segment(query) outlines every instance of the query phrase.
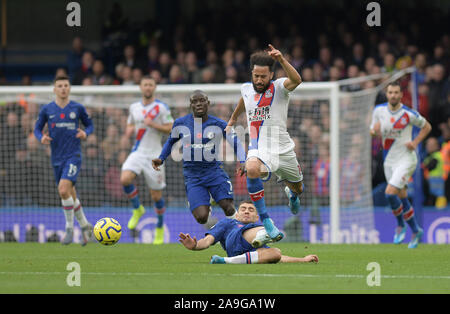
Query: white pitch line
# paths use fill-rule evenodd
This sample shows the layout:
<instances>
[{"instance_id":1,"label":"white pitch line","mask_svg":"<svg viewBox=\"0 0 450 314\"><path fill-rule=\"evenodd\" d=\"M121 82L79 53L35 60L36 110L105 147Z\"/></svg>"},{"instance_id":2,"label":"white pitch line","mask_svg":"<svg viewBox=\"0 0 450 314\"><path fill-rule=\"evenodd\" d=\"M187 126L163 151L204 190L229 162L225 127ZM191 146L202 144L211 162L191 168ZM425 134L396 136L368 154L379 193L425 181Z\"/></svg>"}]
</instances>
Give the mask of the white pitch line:
<instances>
[{"instance_id":1,"label":"white pitch line","mask_svg":"<svg viewBox=\"0 0 450 314\"><path fill-rule=\"evenodd\" d=\"M128 272L115 273L101 272L81 272L81 275L98 276L178 276L182 275L218 277L265 277L296 278L340 278L344 279L349 278L366 278L366 275L344 274L297 274L262 274L234 273L229 274L207 273L164 273L158 272L150 273ZM449 280L450 276L413 275L381 275L380 278L391 279L445 279ZM0 272L0 275L67 275L69 272Z\"/></svg>"}]
</instances>

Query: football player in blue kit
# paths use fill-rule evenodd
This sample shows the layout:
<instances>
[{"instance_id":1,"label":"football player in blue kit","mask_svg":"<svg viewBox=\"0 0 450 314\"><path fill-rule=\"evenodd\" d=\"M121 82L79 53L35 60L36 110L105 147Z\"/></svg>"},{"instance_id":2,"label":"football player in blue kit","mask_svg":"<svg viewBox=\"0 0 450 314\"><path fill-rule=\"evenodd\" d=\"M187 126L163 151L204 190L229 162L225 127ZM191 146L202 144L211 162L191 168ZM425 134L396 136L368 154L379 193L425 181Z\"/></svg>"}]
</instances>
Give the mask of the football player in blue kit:
<instances>
[{"instance_id":1,"label":"football player in blue kit","mask_svg":"<svg viewBox=\"0 0 450 314\"><path fill-rule=\"evenodd\" d=\"M152 161L153 166L157 171L171 153L172 147L177 141L181 140L182 146L183 171L187 196L191 212L198 223L203 224L207 223L211 210L210 206L211 196L220 207L228 218L233 218L236 212L233 202L233 192L231 180L228 175L223 169L223 164L219 159L219 148L222 144L222 139L226 138L233 147L238 159L242 165L240 175L244 175L245 152L236 134L232 132L225 133L226 122L208 114L208 108L210 104L208 97L204 92L197 90L190 97L190 106L192 113L175 120L171 133L165 144L159 157Z\"/></svg>"},{"instance_id":2,"label":"football player in blue kit","mask_svg":"<svg viewBox=\"0 0 450 314\"><path fill-rule=\"evenodd\" d=\"M38 118L35 124L34 134L41 143L51 147L51 161L54 171L54 175L64 211L65 219L66 223L65 228L65 234L61 244L67 245L73 242L73 234L74 216L81 226L83 239L82 245L84 245L91 239L93 227L87 220L85 216L80 202L76 195L75 185L82 163L81 140L85 140L89 134L93 133L93 124L83 105L69 99L70 91L70 82L68 77L62 76L54 78L54 88L55 100L43 106L40 111ZM43 130L46 123L48 127L48 133L43 134ZM80 121L84 125L85 129L80 129Z\"/></svg>"},{"instance_id":3,"label":"football player in blue kit","mask_svg":"<svg viewBox=\"0 0 450 314\"><path fill-rule=\"evenodd\" d=\"M206 233L205 237L197 241L196 237L192 238L189 234L179 233L179 240L188 250L203 250L219 242L227 254L227 258L216 255L211 257L210 264L254 264L275 263L279 262L284 263L299 263L318 262L318 255L308 255L304 257L294 257L282 255L280 249L276 248L270 248L266 244L273 242L267 233L262 223L258 222L259 218L256 208L252 201L244 201L240 203L237 214L235 219L224 219L220 221Z\"/></svg>"}]
</instances>

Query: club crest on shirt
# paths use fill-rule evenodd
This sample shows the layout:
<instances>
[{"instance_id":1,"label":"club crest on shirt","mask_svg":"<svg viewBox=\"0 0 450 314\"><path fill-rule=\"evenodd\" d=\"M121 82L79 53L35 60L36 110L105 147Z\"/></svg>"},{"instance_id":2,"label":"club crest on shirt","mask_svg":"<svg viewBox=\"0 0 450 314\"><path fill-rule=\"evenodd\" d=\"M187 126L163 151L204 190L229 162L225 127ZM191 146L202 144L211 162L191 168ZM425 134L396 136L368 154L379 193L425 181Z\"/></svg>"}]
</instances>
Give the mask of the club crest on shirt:
<instances>
[{"instance_id":1,"label":"club crest on shirt","mask_svg":"<svg viewBox=\"0 0 450 314\"><path fill-rule=\"evenodd\" d=\"M274 95L273 94L269 88L268 90L266 90L265 94L265 98L270 98Z\"/></svg>"},{"instance_id":2,"label":"club crest on shirt","mask_svg":"<svg viewBox=\"0 0 450 314\"><path fill-rule=\"evenodd\" d=\"M208 132L206 135L207 138L210 139L214 138L214 133L212 132Z\"/></svg>"},{"instance_id":3,"label":"club crest on shirt","mask_svg":"<svg viewBox=\"0 0 450 314\"><path fill-rule=\"evenodd\" d=\"M76 117L76 113L74 112L70 112L69 116L71 119L75 119Z\"/></svg>"}]
</instances>

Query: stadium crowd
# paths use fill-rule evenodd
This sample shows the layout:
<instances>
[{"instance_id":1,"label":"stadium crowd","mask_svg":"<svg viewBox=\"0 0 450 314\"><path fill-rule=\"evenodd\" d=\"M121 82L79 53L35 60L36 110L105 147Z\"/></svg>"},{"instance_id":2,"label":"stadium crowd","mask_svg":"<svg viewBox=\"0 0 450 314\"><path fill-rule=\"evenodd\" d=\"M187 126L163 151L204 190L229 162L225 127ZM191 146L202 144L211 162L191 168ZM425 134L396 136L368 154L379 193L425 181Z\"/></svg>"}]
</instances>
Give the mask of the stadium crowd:
<instances>
[{"instance_id":1,"label":"stadium crowd","mask_svg":"<svg viewBox=\"0 0 450 314\"><path fill-rule=\"evenodd\" d=\"M58 69L56 75L68 74L73 85L137 85L143 75L150 75L160 84L242 83L249 80L249 55L269 43L280 49L299 72L304 82L332 81L400 70L412 66L416 66L419 98L418 111L433 125L433 130L421 152L424 161L426 204L441 207L445 203L435 201L438 197L428 183L430 178L439 177L446 182L445 197L449 198L450 148L450 34L441 33L432 46L422 45L416 23L406 32L399 31L399 25L392 23L381 32L358 30L343 22L337 23L332 33L324 31L315 32L314 41L295 26L287 28L283 37L278 36L280 30L274 23L256 24L254 33L244 32L241 41L234 36L216 38L208 37L209 31L206 22L197 24L188 30L175 24L169 45L154 33L132 31L124 18L116 18L120 11L115 11L103 31L102 49L94 51L87 48L82 37L73 38L66 66ZM49 163L49 148L39 144L31 133L40 105L28 101L19 101L0 105L0 186L7 188L0 194L0 206L7 204L23 205L35 202L41 205L58 204L58 200L51 200L27 189L49 189L38 184L42 181L50 182L53 175ZM106 108L102 109L89 109L95 125L95 132L83 145L84 153L83 171L77 186L87 206L98 206L102 200L96 191L105 189L108 204L127 206L119 180L120 167L130 151L132 140L123 136L128 112L120 109ZM320 202L328 199L329 154L328 150L329 114L327 107L319 102L291 106L290 133L297 145L297 153L305 164L303 168L314 198ZM373 186L377 187L385 182L381 164L381 142L374 138L372 147L373 163ZM182 165L173 162L167 165L168 186L175 185L168 200L183 197L184 187L174 180ZM232 111L231 103L214 106L212 113L227 121ZM409 77L402 81L403 103L412 107L411 81ZM245 181L237 177L234 183L236 195L246 196ZM347 91L355 91L374 86L371 82L347 86ZM175 110L172 115L176 118L187 112L182 110ZM275 77L283 76L283 69L276 67ZM234 164L227 164L228 172L234 172ZM23 84L30 85L30 77L24 77ZM358 192L350 191L349 200ZM381 93L377 101L385 101ZM238 14L236 22L243 18ZM355 174L354 165L349 165ZM288 24L292 17L283 23ZM316 119L301 118L310 116Z\"/></svg>"}]
</instances>

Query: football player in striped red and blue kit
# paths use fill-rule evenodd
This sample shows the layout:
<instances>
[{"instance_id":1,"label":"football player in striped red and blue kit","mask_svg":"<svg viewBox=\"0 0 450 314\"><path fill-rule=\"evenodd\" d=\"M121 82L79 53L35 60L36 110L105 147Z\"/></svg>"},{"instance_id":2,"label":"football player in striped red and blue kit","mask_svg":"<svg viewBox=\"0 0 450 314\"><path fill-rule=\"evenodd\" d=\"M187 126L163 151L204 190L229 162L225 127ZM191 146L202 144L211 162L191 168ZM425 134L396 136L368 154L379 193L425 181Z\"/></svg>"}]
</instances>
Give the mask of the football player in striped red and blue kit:
<instances>
[{"instance_id":1,"label":"football player in striped red and blue kit","mask_svg":"<svg viewBox=\"0 0 450 314\"><path fill-rule=\"evenodd\" d=\"M62 241L63 244L70 244L73 240L73 234L74 216L76 217L82 229L83 240L82 245L85 245L91 239L93 227L87 220L85 216L80 202L76 195L75 184L80 171L82 162L81 141L86 139L88 135L92 133L94 128L92 121L87 113L85 108L79 103L69 100L70 90L70 83L68 77L62 76L54 79L54 86L55 100L41 108L38 118L35 124L34 134L39 141L43 144L50 145L51 149L51 161L54 171L55 180L58 186L58 191L61 198L65 216L66 223L65 228L66 233ZM43 130L46 123L48 127L48 133L42 134ZM84 130L80 128L80 121L85 126Z\"/></svg>"},{"instance_id":2,"label":"football player in striped red and blue kit","mask_svg":"<svg viewBox=\"0 0 450 314\"><path fill-rule=\"evenodd\" d=\"M210 102L207 95L201 91L195 91L190 98L190 106L193 113L175 120L172 131L163 148L159 158L153 159L153 166L157 171L171 153L172 146L181 139L182 147L183 172L185 180L185 186L191 212L199 224L207 223L211 210L210 206L211 196L222 209L227 217L234 217L236 211L233 204L233 192L231 180L228 175L223 169L223 165L219 157L219 148L222 144L222 139L226 138L233 147L239 161L243 164L245 160L245 152L236 134L232 132L225 133L226 122L207 113ZM242 176L245 168L241 167Z\"/></svg>"},{"instance_id":3,"label":"football player in striped red and blue kit","mask_svg":"<svg viewBox=\"0 0 450 314\"><path fill-rule=\"evenodd\" d=\"M384 157L383 166L386 179L388 184L385 191L386 198L390 205L393 213L397 221L397 226L394 236L393 244L398 244L402 243L405 237L406 231L405 221L410 226L412 233L412 237L407 248L417 248L419 242L423 235L423 230L419 225L415 217L413 208L408 198L407 187L408 182L416 169L418 159L416 153L416 148L427 136L431 130L431 126L429 122L416 111L409 108L401 103L402 96L401 87L398 82L393 82L388 84L386 94L388 102L374 107L370 131L372 136L381 136L382 140ZM413 126L420 128L420 132L413 139Z\"/></svg>"}]
</instances>

